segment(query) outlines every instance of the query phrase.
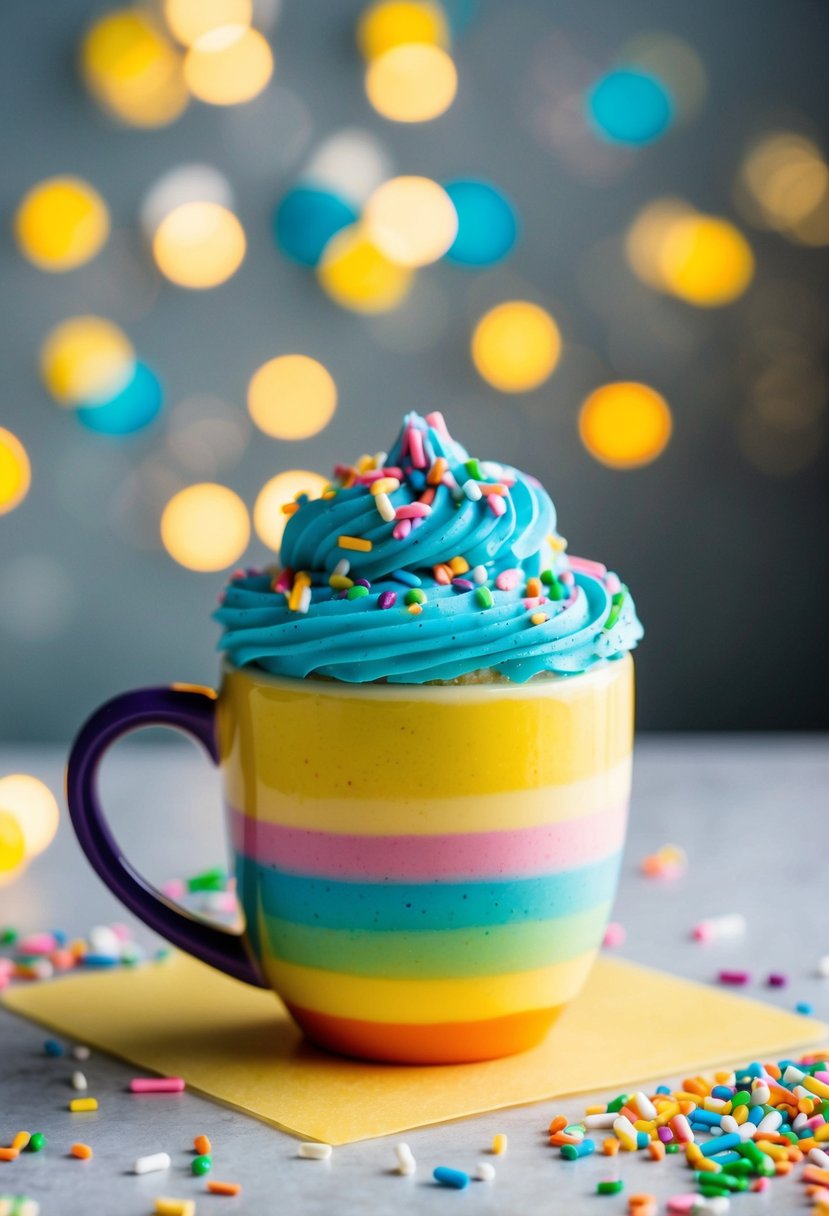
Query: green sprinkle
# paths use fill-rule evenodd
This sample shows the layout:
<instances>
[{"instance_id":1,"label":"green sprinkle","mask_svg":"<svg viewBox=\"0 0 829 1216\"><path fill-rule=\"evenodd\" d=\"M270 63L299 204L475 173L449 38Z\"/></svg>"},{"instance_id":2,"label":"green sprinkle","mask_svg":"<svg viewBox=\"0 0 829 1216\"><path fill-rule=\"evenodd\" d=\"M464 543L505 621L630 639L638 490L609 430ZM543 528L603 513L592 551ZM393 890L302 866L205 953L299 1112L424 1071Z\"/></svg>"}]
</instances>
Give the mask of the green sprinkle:
<instances>
[{"instance_id":1,"label":"green sprinkle","mask_svg":"<svg viewBox=\"0 0 829 1216\"><path fill-rule=\"evenodd\" d=\"M187 888L189 892L216 891L224 891L227 883L227 876L225 870L220 867L215 867L187 880Z\"/></svg>"},{"instance_id":2,"label":"green sprinkle","mask_svg":"<svg viewBox=\"0 0 829 1216\"><path fill-rule=\"evenodd\" d=\"M5 927L0 934L0 944L5 945L13 945L19 939L19 932L15 929L11 927Z\"/></svg>"},{"instance_id":3,"label":"green sprinkle","mask_svg":"<svg viewBox=\"0 0 829 1216\"><path fill-rule=\"evenodd\" d=\"M743 1159L739 1161L727 1163L722 1166L722 1172L736 1176L743 1176L753 1172L753 1167L751 1162L747 1159Z\"/></svg>"},{"instance_id":4,"label":"green sprinkle","mask_svg":"<svg viewBox=\"0 0 829 1216\"><path fill-rule=\"evenodd\" d=\"M624 1183L621 1179L615 1180L600 1181L597 1185L597 1194L602 1195L610 1195L620 1193L624 1187Z\"/></svg>"},{"instance_id":5,"label":"green sprinkle","mask_svg":"<svg viewBox=\"0 0 829 1216\"><path fill-rule=\"evenodd\" d=\"M354 585L348 589L346 597L349 600L355 600L364 597L368 595L368 589L361 585Z\"/></svg>"},{"instance_id":6,"label":"green sprinkle","mask_svg":"<svg viewBox=\"0 0 829 1216\"><path fill-rule=\"evenodd\" d=\"M485 609L491 608L494 602L491 591L486 586L480 586L476 589L475 598L478 605Z\"/></svg>"},{"instance_id":7,"label":"green sprinkle","mask_svg":"<svg viewBox=\"0 0 829 1216\"><path fill-rule=\"evenodd\" d=\"M465 467L472 479L479 481L483 479L483 474L479 462L477 458L471 458L465 462Z\"/></svg>"},{"instance_id":8,"label":"green sprinkle","mask_svg":"<svg viewBox=\"0 0 829 1216\"><path fill-rule=\"evenodd\" d=\"M201 1155L196 1157L192 1160L191 1167L192 1173L197 1176L202 1176L210 1172L212 1165L212 1159L210 1155Z\"/></svg>"},{"instance_id":9,"label":"green sprinkle","mask_svg":"<svg viewBox=\"0 0 829 1216\"><path fill-rule=\"evenodd\" d=\"M731 1176L722 1172L716 1174L703 1171L695 1171L695 1180L702 1186L717 1190L721 1193L725 1191L744 1191L748 1189L748 1181L744 1178Z\"/></svg>"},{"instance_id":10,"label":"green sprinkle","mask_svg":"<svg viewBox=\"0 0 829 1216\"><path fill-rule=\"evenodd\" d=\"M666 1152L671 1154L675 1154L680 1151L680 1147L678 1143L672 1142L674 1143L669 1142L666 1146Z\"/></svg>"},{"instance_id":11,"label":"green sprinkle","mask_svg":"<svg viewBox=\"0 0 829 1216\"><path fill-rule=\"evenodd\" d=\"M747 1092L741 1091L736 1093L731 1100L732 1108L733 1109L740 1106L749 1105L752 1096Z\"/></svg>"},{"instance_id":12,"label":"green sprinkle","mask_svg":"<svg viewBox=\"0 0 829 1216\"><path fill-rule=\"evenodd\" d=\"M630 1095L624 1094L620 1094L607 1105L607 1113L618 1113L624 1105L628 1102Z\"/></svg>"},{"instance_id":13,"label":"green sprinkle","mask_svg":"<svg viewBox=\"0 0 829 1216\"><path fill-rule=\"evenodd\" d=\"M565 598L566 594L564 586L558 579L554 579L554 581L549 584L548 595L551 600L555 601L559 601Z\"/></svg>"},{"instance_id":14,"label":"green sprinkle","mask_svg":"<svg viewBox=\"0 0 829 1216\"><path fill-rule=\"evenodd\" d=\"M419 604L425 603L427 599L426 594L419 588L412 588L404 594L404 602L406 605Z\"/></svg>"},{"instance_id":15,"label":"green sprinkle","mask_svg":"<svg viewBox=\"0 0 829 1216\"><path fill-rule=\"evenodd\" d=\"M38 1152L42 1150L46 1145L47 1141L43 1133L35 1132L31 1136L27 1145L27 1151Z\"/></svg>"}]
</instances>

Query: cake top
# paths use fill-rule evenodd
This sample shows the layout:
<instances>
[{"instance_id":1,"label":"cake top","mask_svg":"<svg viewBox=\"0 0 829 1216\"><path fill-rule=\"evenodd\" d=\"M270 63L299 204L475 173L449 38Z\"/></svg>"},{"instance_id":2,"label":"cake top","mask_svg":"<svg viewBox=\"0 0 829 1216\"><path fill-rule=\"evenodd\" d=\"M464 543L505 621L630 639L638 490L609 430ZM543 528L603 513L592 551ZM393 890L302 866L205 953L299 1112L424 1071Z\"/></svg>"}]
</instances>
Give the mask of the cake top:
<instances>
[{"instance_id":1,"label":"cake top","mask_svg":"<svg viewBox=\"0 0 829 1216\"><path fill-rule=\"evenodd\" d=\"M408 414L392 450L360 457L353 465L336 465L331 483L316 500L302 494L282 508L288 516L278 568L234 573L214 617L224 629L219 646L235 666L255 665L271 673L294 678L325 677L355 683L382 681L407 684L482 678L492 672L520 684L541 673L573 675L604 661L618 659L635 647L643 632L628 589L600 563L567 555L567 543L557 532L554 504L538 480L503 463L473 459L450 435L441 413Z\"/></svg>"}]
</instances>

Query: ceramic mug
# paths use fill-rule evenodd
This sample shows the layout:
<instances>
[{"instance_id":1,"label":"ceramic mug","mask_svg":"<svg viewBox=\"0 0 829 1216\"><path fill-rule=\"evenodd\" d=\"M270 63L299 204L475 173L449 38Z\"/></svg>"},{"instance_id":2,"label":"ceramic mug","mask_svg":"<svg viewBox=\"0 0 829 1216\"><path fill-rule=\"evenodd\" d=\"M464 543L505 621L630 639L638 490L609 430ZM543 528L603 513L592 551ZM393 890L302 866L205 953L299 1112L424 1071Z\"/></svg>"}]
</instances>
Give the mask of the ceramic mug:
<instances>
[{"instance_id":1,"label":"ceramic mug","mask_svg":"<svg viewBox=\"0 0 829 1216\"><path fill-rule=\"evenodd\" d=\"M273 677L257 669L226 667L220 692L184 685L131 691L102 706L83 727L72 749L67 776L69 810L79 841L94 868L123 903L170 942L238 979L275 990L310 1040L335 1052L369 1059L413 1063L463 1062L504 1056L536 1045L582 986L601 943L617 884L629 799L633 724L633 663L628 656L571 678L458 686L357 685ZM195 737L223 771L229 831L245 928L241 935L195 918L149 887L122 856L105 822L96 793L97 766L108 747L127 731L150 724L176 727Z\"/></svg>"}]
</instances>

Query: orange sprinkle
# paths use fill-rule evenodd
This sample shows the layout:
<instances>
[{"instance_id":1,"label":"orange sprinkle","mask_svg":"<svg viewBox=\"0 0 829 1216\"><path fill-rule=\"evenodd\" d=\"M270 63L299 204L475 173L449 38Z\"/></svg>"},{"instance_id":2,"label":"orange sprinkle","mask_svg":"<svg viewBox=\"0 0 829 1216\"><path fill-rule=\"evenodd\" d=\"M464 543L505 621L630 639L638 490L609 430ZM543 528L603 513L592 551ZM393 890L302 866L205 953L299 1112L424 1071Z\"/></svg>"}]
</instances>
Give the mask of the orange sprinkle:
<instances>
[{"instance_id":1,"label":"orange sprinkle","mask_svg":"<svg viewBox=\"0 0 829 1216\"><path fill-rule=\"evenodd\" d=\"M374 543L364 538L342 535L338 537L338 547L342 549L363 552L371 552Z\"/></svg>"},{"instance_id":2,"label":"orange sprinkle","mask_svg":"<svg viewBox=\"0 0 829 1216\"><path fill-rule=\"evenodd\" d=\"M465 558L461 556L455 556L450 560L449 565L452 572L457 576L467 573L470 569L469 564ZM596 1112L604 1111L604 1107L599 1107Z\"/></svg>"},{"instance_id":3,"label":"orange sprinkle","mask_svg":"<svg viewBox=\"0 0 829 1216\"><path fill-rule=\"evenodd\" d=\"M295 502L290 502L282 505L281 512L286 515L291 516L299 510L299 504Z\"/></svg>"},{"instance_id":4,"label":"orange sprinkle","mask_svg":"<svg viewBox=\"0 0 829 1216\"><path fill-rule=\"evenodd\" d=\"M408 606L407 611L413 615L419 615L422 611L422 604L414 603Z\"/></svg>"},{"instance_id":5,"label":"orange sprinkle","mask_svg":"<svg viewBox=\"0 0 829 1216\"><path fill-rule=\"evenodd\" d=\"M662 1160L665 1156L666 1152L664 1144L659 1140L649 1142L648 1150L650 1155L653 1160Z\"/></svg>"},{"instance_id":6,"label":"orange sprinkle","mask_svg":"<svg viewBox=\"0 0 829 1216\"><path fill-rule=\"evenodd\" d=\"M19 1155L19 1149L8 1147L0 1147L0 1161L13 1161L17 1159Z\"/></svg>"},{"instance_id":7,"label":"orange sprinkle","mask_svg":"<svg viewBox=\"0 0 829 1216\"><path fill-rule=\"evenodd\" d=\"M427 481L429 485L436 486L440 484L446 472L448 465L446 459L438 456L435 460L427 476Z\"/></svg>"},{"instance_id":8,"label":"orange sprinkle","mask_svg":"<svg viewBox=\"0 0 829 1216\"><path fill-rule=\"evenodd\" d=\"M829 1169L821 1168L813 1165L809 1165L803 1171L802 1178L804 1182L817 1183L825 1187L829 1185Z\"/></svg>"},{"instance_id":9,"label":"orange sprinkle","mask_svg":"<svg viewBox=\"0 0 829 1216\"><path fill-rule=\"evenodd\" d=\"M70 1149L70 1155L78 1159L85 1160L91 1159L93 1155L93 1151L90 1146L80 1142L75 1142Z\"/></svg>"},{"instance_id":10,"label":"orange sprinkle","mask_svg":"<svg viewBox=\"0 0 829 1216\"><path fill-rule=\"evenodd\" d=\"M694 1168L699 1171L715 1173L719 1173L721 1169L718 1163L701 1155L694 1163Z\"/></svg>"},{"instance_id":11,"label":"orange sprinkle","mask_svg":"<svg viewBox=\"0 0 829 1216\"><path fill-rule=\"evenodd\" d=\"M505 496L507 493L507 487L501 483L488 483L478 482L482 495L488 495Z\"/></svg>"},{"instance_id":12,"label":"orange sprinkle","mask_svg":"<svg viewBox=\"0 0 829 1216\"><path fill-rule=\"evenodd\" d=\"M771 1063L764 1064L764 1066L766 1073L774 1078L779 1080L782 1074L781 1070L777 1064Z\"/></svg>"},{"instance_id":13,"label":"orange sprinkle","mask_svg":"<svg viewBox=\"0 0 829 1216\"><path fill-rule=\"evenodd\" d=\"M532 598L539 597L544 593L540 579L532 577L527 580L525 592L526 596Z\"/></svg>"},{"instance_id":14,"label":"orange sprinkle","mask_svg":"<svg viewBox=\"0 0 829 1216\"><path fill-rule=\"evenodd\" d=\"M620 1142L615 1138L608 1138L603 1141L603 1153L607 1156L613 1156L617 1155L620 1149Z\"/></svg>"},{"instance_id":15,"label":"orange sprinkle","mask_svg":"<svg viewBox=\"0 0 829 1216\"><path fill-rule=\"evenodd\" d=\"M201 1134L194 1138L194 1150L199 1155L209 1155L212 1151L212 1146L209 1137L203 1134Z\"/></svg>"},{"instance_id":16,"label":"orange sprinkle","mask_svg":"<svg viewBox=\"0 0 829 1216\"><path fill-rule=\"evenodd\" d=\"M237 1183L219 1181L210 1179L207 1183L207 1191L212 1194L228 1196L237 1196L241 1191L241 1185Z\"/></svg>"},{"instance_id":17,"label":"orange sprinkle","mask_svg":"<svg viewBox=\"0 0 829 1216\"><path fill-rule=\"evenodd\" d=\"M654 1195L646 1193L638 1193L630 1196L628 1200L628 1208L632 1211L643 1206L655 1204L657 1201Z\"/></svg>"},{"instance_id":18,"label":"orange sprinkle","mask_svg":"<svg viewBox=\"0 0 829 1216\"><path fill-rule=\"evenodd\" d=\"M566 1126L568 1121L564 1115L557 1115L552 1120L549 1126L549 1132L552 1134L561 1130Z\"/></svg>"},{"instance_id":19,"label":"orange sprinkle","mask_svg":"<svg viewBox=\"0 0 829 1216\"><path fill-rule=\"evenodd\" d=\"M445 564L438 564L433 567L433 574L436 582L442 585L448 585L451 583L452 573L451 568Z\"/></svg>"},{"instance_id":20,"label":"orange sprinkle","mask_svg":"<svg viewBox=\"0 0 829 1216\"><path fill-rule=\"evenodd\" d=\"M435 488L429 488L419 495L418 501L425 504L430 505L433 503L435 496Z\"/></svg>"},{"instance_id":21,"label":"orange sprinkle","mask_svg":"<svg viewBox=\"0 0 829 1216\"><path fill-rule=\"evenodd\" d=\"M780 1176L787 1175L792 1171L793 1167L791 1162L787 1160L777 1160L775 1163L775 1174Z\"/></svg>"},{"instance_id":22,"label":"orange sprinkle","mask_svg":"<svg viewBox=\"0 0 829 1216\"><path fill-rule=\"evenodd\" d=\"M29 1132L25 1131L19 1131L14 1137L11 1144L11 1148L20 1151L26 1148L30 1140L31 1136Z\"/></svg>"},{"instance_id":23,"label":"orange sprinkle","mask_svg":"<svg viewBox=\"0 0 829 1216\"><path fill-rule=\"evenodd\" d=\"M710 1095L710 1087L699 1079L690 1078L683 1081L683 1088L686 1093L704 1097Z\"/></svg>"},{"instance_id":24,"label":"orange sprinkle","mask_svg":"<svg viewBox=\"0 0 829 1216\"><path fill-rule=\"evenodd\" d=\"M559 1131L550 1135L550 1144L554 1146L569 1145L578 1145L582 1143L582 1138Z\"/></svg>"},{"instance_id":25,"label":"orange sprinkle","mask_svg":"<svg viewBox=\"0 0 829 1216\"><path fill-rule=\"evenodd\" d=\"M696 1103L689 1101L680 1101L679 1106L681 1114L689 1115L695 1109Z\"/></svg>"}]
</instances>

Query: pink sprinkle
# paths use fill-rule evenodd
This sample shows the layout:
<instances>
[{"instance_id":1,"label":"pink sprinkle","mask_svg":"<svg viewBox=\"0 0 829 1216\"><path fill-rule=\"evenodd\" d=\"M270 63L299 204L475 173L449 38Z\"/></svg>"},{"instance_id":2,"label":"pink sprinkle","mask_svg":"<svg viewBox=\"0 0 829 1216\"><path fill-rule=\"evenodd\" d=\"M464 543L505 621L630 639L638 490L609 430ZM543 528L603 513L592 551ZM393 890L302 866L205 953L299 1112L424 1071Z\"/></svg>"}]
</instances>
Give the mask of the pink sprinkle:
<instances>
[{"instance_id":1,"label":"pink sprinkle","mask_svg":"<svg viewBox=\"0 0 829 1216\"><path fill-rule=\"evenodd\" d=\"M129 929L124 923L116 922L110 926L112 931L118 940L123 942L131 940L131 933Z\"/></svg>"},{"instance_id":2,"label":"pink sprinkle","mask_svg":"<svg viewBox=\"0 0 829 1216\"><path fill-rule=\"evenodd\" d=\"M382 609L389 609L393 607L396 602L397 596L395 591L383 591L378 598L378 607Z\"/></svg>"},{"instance_id":3,"label":"pink sprinkle","mask_svg":"<svg viewBox=\"0 0 829 1216\"><path fill-rule=\"evenodd\" d=\"M770 1180L766 1177L761 1177L756 1179L755 1179L751 1186L751 1191L761 1193L766 1191L770 1186Z\"/></svg>"},{"instance_id":4,"label":"pink sprinkle","mask_svg":"<svg viewBox=\"0 0 829 1216\"><path fill-rule=\"evenodd\" d=\"M36 955L47 954L56 949L58 943L53 935L48 933L32 934L24 939L17 945L17 952L22 955Z\"/></svg>"},{"instance_id":5,"label":"pink sprinkle","mask_svg":"<svg viewBox=\"0 0 829 1216\"><path fill-rule=\"evenodd\" d=\"M385 470L369 470L359 475L356 479L357 484L370 484L387 476Z\"/></svg>"},{"instance_id":6,"label":"pink sprinkle","mask_svg":"<svg viewBox=\"0 0 829 1216\"><path fill-rule=\"evenodd\" d=\"M408 430L409 439L408 448L414 467L421 469L426 467L427 462L424 450L423 439L422 433L411 426Z\"/></svg>"},{"instance_id":7,"label":"pink sprinkle","mask_svg":"<svg viewBox=\"0 0 829 1216\"><path fill-rule=\"evenodd\" d=\"M11 975L14 968L14 962L9 958L3 956L0 960L0 979Z\"/></svg>"},{"instance_id":8,"label":"pink sprinkle","mask_svg":"<svg viewBox=\"0 0 829 1216\"><path fill-rule=\"evenodd\" d=\"M607 574L607 569L605 565L599 562L571 555L569 558L569 565L571 569L580 573L604 580Z\"/></svg>"},{"instance_id":9,"label":"pink sprinkle","mask_svg":"<svg viewBox=\"0 0 829 1216\"><path fill-rule=\"evenodd\" d=\"M615 948L623 945L626 939L626 931L623 925L617 922L609 922L606 928L602 945L606 948Z\"/></svg>"},{"instance_id":10,"label":"pink sprinkle","mask_svg":"<svg viewBox=\"0 0 829 1216\"><path fill-rule=\"evenodd\" d=\"M396 523L393 529L393 538L398 540L406 538L410 534L412 526L410 519L403 519Z\"/></svg>"},{"instance_id":11,"label":"pink sprinkle","mask_svg":"<svg viewBox=\"0 0 829 1216\"><path fill-rule=\"evenodd\" d=\"M782 973L770 973L767 979L767 985L771 987L780 988L785 987L788 982L788 977Z\"/></svg>"},{"instance_id":12,"label":"pink sprinkle","mask_svg":"<svg viewBox=\"0 0 829 1216\"><path fill-rule=\"evenodd\" d=\"M559 581L566 585L571 587L575 585L575 579L571 570L565 570L558 575Z\"/></svg>"},{"instance_id":13,"label":"pink sprinkle","mask_svg":"<svg viewBox=\"0 0 829 1216\"><path fill-rule=\"evenodd\" d=\"M667 1211L674 1216L687 1216L687 1214L692 1213L699 1200L699 1196L694 1193L680 1193L669 1198L667 1204Z\"/></svg>"},{"instance_id":14,"label":"pink sprinkle","mask_svg":"<svg viewBox=\"0 0 829 1216\"><path fill-rule=\"evenodd\" d=\"M498 517L503 516L506 512L507 508L503 497L495 494L490 494L485 497L491 511Z\"/></svg>"},{"instance_id":15,"label":"pink sprinkle","mask_svg":"<svg viewBox=\"0 0 829 1216\"><path fill-rule=\"evenodd\" d=\"M448 431L443 415L440 411L433 411L426 415L425 419L428 425L441 434L446 438L450 437Z\"/></svg>"},{"instance_id":16,"label":"pink sprinkle","mask_svg":"<svg viewBox=\"0 0 829 1216\"><path fill-rule=\"evenodd\" d=\"M829 1084L829 1072L825 1071L821 1071L814 1074L815 1079L819 1080L825 1084Z\"/></svg>"},{"instance_id":17,"label":"pink sprinkle","mask_svg":"<svg viewBox=\"0 0 829 1216\"><path fill-rule=\"evenodd\" d=\"M807 1120L805 1126L812 1128L821 1126L826 1122L822 1114L818 1114ZM829 1083L829 1074L822 1074L817 1079L821 1079L825 1078Z\"/></svg>"},{"instance_id":18,"label":"pink sprinkle","mask_svg":"<svg viewBox=\"0 0 829 1216\"><path fill-rule=\"evenodd\" d=\"M496 577L495 584L497 589L507 591L512 590L517 586L522 575L520 569L512 568L500 572Z\"/></svg>"},{"instance_id":19,"label":"pink sprinkle","mask_svg":"<svg viewBox=\"0 0 829 1216\"><path fill-rule=\"evenodd\" d=\"M718 979L720 983L730 985L744 985L748 983L751 977L749 972L732 970L724 970L719 972Z\"/></svg>"},{"instance_id":20,"label":"pink sprinkle","mask_svg":"<svg viewBox=\"0 0 829 1216\"><path fill-rule=\"evenodd\" d=\"M424 517L430 515L432 509L429 505L421 502L414 502L409 504L405 504L397 508L395 514L396 519L401 520L406 520Z\"/></svg>"},{"instance_id":21,"label":"pink sprinkle","mask_svg":"<svg viewBox=\"0 0 829 1216\"><path fill-rule=\"evenodd\" d=\"M165 1094L182 1092L185 1088L185 1080L180 1077L164 1077L160 1078L133 1078L129 1083L130 1092L138 1094Z\"/></svg>"},{"instance_id":22,"label":"pink sprinkle","mask_svg":"<svg viewBox=\"0 0 829 1216\"><path fill-rule=\"evenodd\" d=\"M452 578L452 585L460 591L469 591L474 589L474 583L464 578Z\"/></svg>"},{"instance_id":23,"label":"pink sprinkle","mask_svg":"<svg viewBox=\"0 0 829 1216\"><path fill-rule=\"evenodd\" d=\"M239 568L232 572L231 577L231 581L235 581L246 578L246 570Z\"/></svg>"},{"instance_id":24,"label":"pink sprinkle","mask_svg":"<svg viewBox=\"0 0 829 1216\"><path fill-rule=\"evenodd\" d=\"M710 923L703 921L693 927L691 935L693 940L701 942L707 942L713 939L714 935L714 930Z\"/></svg>"},{"instance_id":25,"label":"pink sprinkle","mask_svg":"<svg viewBox=\"0 0 829 1216\"><path fill-rule=\"evenodd\" d=\"M524 607L527 609L534 609L538 608L547 602L547 598L543 595L538 597L526 597L523 601Z\"/></svg>"},{"instance_id":26,"label":"pink sprinkle","mask_svg":"<svg viewBox=\"0 0 829 1216\"><path fill-rule=\"evenodd\" d=\"M186 893L186 887L184 881L179 879L175 879L164 883L161 888L162 893L171 899L176 900L183 898Z\"/></svg>"},{"instance_id":27,"label":"pink sprinkle","mask_svg":"<svg viewBox=\"0 0 829 1216\"><path fill-rule=\"evenodd\" d=\"M385 477L394 478L402 482L403 478L403 470L396 466L388 466L383 468L382 472Z\"/></svg>"},{"instance_id":28,"label":"pink sprinkle","mask_svg":"<svg viewBox=\"0 0 829 1216\"><path fill-rule=\"evenodd\" d=\"M606 575L605 582L605 588L608 593L612 595L618 593L621 589L621 582L617 574L611 572Z\"/></svg>"}]
</instances>

